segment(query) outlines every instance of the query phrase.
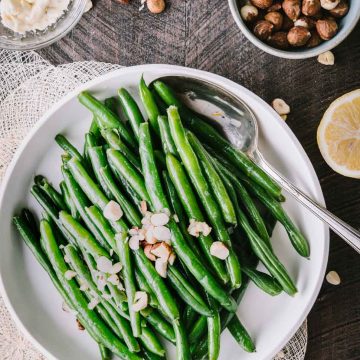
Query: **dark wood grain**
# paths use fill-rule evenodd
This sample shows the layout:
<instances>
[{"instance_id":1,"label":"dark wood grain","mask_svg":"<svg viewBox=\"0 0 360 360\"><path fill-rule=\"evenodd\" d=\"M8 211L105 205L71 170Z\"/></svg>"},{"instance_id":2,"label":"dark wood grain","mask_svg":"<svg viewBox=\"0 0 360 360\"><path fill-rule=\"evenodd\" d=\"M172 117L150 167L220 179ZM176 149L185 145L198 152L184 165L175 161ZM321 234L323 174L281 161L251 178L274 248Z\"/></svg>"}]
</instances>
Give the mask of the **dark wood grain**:
<instances>
[{"instance_id":1,"label":"dark wood grain","mask_svg":"<svg viewBox=\"0 0 360 360\"><path fill-rule=\"evenodd\" d=\"M291 105L292 111L287 122L297 136L311 160L319 177L329 209L355 227L360 228L360 181L343 177L333 172L322 159L316 143L316 129L323 113L332 100L346 92L360 87L360 26L356 28L350 36L335 50L336 65L332 67L321 66L315 59L293 61L277 58L260 51L245 39L233 21L226 1L210 0L168 0L166 13L155 16L146 11L138 12L140 1L133 0L127 7L110 0L95 1L95 8L84 16L76 28L60 42L40 51L41 55L55 64L86 60L104 61L126 65L134 65L146 63L166 63L183 65L213 72L231 79L245 86L267 101L277 97L283 98ZM307 360L360 360L360 257L336 236L332 234L328 270L336 270L343 280L340 286L331 286L325 282L315 305L309 316L309 340Z\"/></svg>"}]
</instances>

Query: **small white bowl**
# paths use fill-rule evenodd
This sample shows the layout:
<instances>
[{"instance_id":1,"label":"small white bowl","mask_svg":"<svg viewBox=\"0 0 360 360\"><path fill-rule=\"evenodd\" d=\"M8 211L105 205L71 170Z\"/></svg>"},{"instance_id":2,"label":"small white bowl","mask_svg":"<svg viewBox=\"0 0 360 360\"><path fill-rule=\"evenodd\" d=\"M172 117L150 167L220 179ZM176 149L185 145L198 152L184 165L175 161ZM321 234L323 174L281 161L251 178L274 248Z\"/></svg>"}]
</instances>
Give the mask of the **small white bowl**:
<instances>
[{"instance_id":1,"label":"small white bowl","mask_svg":"<svg viewBox=\"0 0 360 360\"><path fill-rule=\"evenodd\" d=\"M313 48L302 48L286 50L278 49L267 44L255 36L241 18L240 11L241 5L245 2L242 0L228 0L232 15L237 25L243 33L255 46L268 53L278 57L293 59L301 59L313 57L332 49L341 43L351 32L359 21L360 15L360 0L349 0L350 5L348 14L344 17L338 20L339 30L336 36L330 40L322 42L321 44Z\"/></svg>"}]
</instances>

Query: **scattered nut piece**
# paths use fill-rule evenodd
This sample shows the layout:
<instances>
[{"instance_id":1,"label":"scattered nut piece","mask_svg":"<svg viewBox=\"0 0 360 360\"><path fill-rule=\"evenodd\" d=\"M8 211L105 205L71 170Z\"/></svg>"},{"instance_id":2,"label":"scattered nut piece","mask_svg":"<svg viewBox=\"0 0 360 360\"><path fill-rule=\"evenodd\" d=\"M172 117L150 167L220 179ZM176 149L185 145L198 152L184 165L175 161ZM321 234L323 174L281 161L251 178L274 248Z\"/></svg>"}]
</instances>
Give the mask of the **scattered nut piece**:
<instances>
[{"instance_id":1,"label":"scattered nut piece","mask_svg":"<svg viewBox=\"0 0 360 360\"><path fill-rule=\"evenodd\" d=\"M168 261L170 265L173 265L176 259L176 254L172 252L169 257Z\"/></svg>"},{"instance_id":2,"label":"scattered nut piece","mask_svg":"<svg viewBox=\"0 0 360 360\"><path fill-rule=\"evenodd\" d=\"M337 18L340 18L344 16L348 13L349 7L349 6L346 0L341 0L339 4L333 9L328 12L333 16Z\"/></svg>"},{"instance_id":3,"label":"scattered nut piece","mask_svg":"<svg viewBox=\"0 0 360 360\"><path fill-rule=\"evenodd\" d=\"M167 276L167 262L160 258L157 258L155 262L155 268L158 273L161 277L166 278Z\"/></svg>"},{"instance_id":4,"label":"scattered nut piece","mask_svg":"<svg viewBox=\"0 0 360 360\"><path fill-rule=\"evenodd\" d=\"M120 262L116 262L118 263L115 263L112 267L111 271L108 273L112 274L116 274L120 272L122 268L122 264Z\"/></svg>"},{"instance_id":5,"label":"scattered nut piece","mask_svg":"<svg viewBox=\"0 0 360 360\"><path fill-rule=\"evenodd\" d=\"M75 278L77 274L76 272L71 270L67 270L64 275L64 276L66 280L70 280L74 278L74 276Z\"/></svg>"},{"instance_id":6,"label":"scattered nut piece","mask_svg":"<svg viewBox=\"0 0 360 360\"><path fill-rule=\"evenodd\" d=\"M327 282L333 285L339 285L341 282L341 280L337 272L335 271L330 271L326 276L326 278Z\"/></svg>"},{"instance_id":7,"label":"scattered nut piece","mask_svg":"<svg viewBox=\"0 0 360 360\"><path fill-rule=\"evenodd\" d=\"M147 211L147 202L144 200L142 200L140 204L141 212L144 216L145 215Z\"/></svg>"},{"instance_id":8,"label":"scattered nut piece","mask_svg":"<svg viewBox=\"0 0 360 360\"><path fill-rule=\"evenodd\" d=\"M255 20L258 16L258 10L255 6L251 5L244 5L240 10L240 14L243 20L247 22L251 22Z\"/></svg>"},{"instance_id":9,"label":"scattered nut piece","mask_svg":"<svg viewBox=\"0 0 360 360\"><path fill-rule=\"evenodd\" d=\"M303 27L298 26L294 26L293 28L288 31L287 37L288 41L292 46L297 47L305 45L310 38L311 34L309 30Z\"/></svg>"},{"instance_id":10,"label":"scattered nut piece","mask_svg":"<svg viewBox=\"0 0 360 360\"><path fill-rule=\"evenodd\" d=\"M119 204L116 202L112 200L104 207L103 214L105 218L112 221L116 221L120 219L123 215L123 212Z\"/></svg>"},{"instance_id":11,"label":"scattered nut piece","mask_svg":"<svg viewBox=\"0 0 360 360\"><path fill-rule=\"evenodd\" d=\"M290 113L290 107L283 99L277 98L272 101L272 106L276 112L280 115L286 115Z\"/></svg>"},{"instance_id":12,"label":"scattered nut piece","mask_svg":"<svg viewBox=\"0 0 360 360\"><path fill-rule=\"evenodd\" d=\"M335 20L329 19L321 19L323 20L318 20L316 23L316 28L319 35L323 40L328 40L335 36L338 30L338 26Z\"/></svg>"},{"instance_id":13,"label":"scattered nut piece","mask_svg":"<svg viewBox=\"0 0 360 360\"><path fill-rule=\"evenodd\" d=\"M113 274L106 280L110 283L116 286L119 285L120 281L119 277L117 276L119 275Z\"/></svg>"},{"instance_id":14,"label":"scattered nut piece","mask_svg":"<svg viewBox=\"0 0 360 360\"><path fill-rule=\"evenodd\" d=\"M340 0L320 0L321 4L321 7L325 9L326 10L332 10L337 7L337 6L340 2Z\"/></svg>"},{"instance_id":15,"label":"scattered nut piece","mask_svg":"<svg viewBox=\"0 0 360 360\"><path fill-rule=\"evenodd\" d=\"M104 273L108 273L111 271L112 267L112 261L106 257L104 256L100 256L96 261L97 265L97 269L102 272Z\"/></svg>"},{"instance_id":16,"label":"scattered nut piece","mask_svg":"<svg viewBox=\"0 0 360 360\"><path fill-rule=\"evenodd\" d=\"M89 289L89 285L86 280L85 280L81 278L79 280L80 287L80 291L87 291Z\"/></svg>"},{"instance_id":17,"label":"scattered nut piece","mask_svg":"<svg viewBox=\"0 0 360 360\"><path fill-rule=\"evenodd\" d=\"M199 237L200 233L201 233L205 236L209 235L212 229L206 222L200 222L193 219L190 219L190 223L188 229L189 234L196 237Z\"/></svg>"},{"instance_id":18,"label":"scattered nut piece","mask_svg":"<svg viewBox=\"0 0 360 360\"><path fill-rule=\"evenodd\" d=\"M216 241L214 242L213 242L210 248L210 254L222 260L225 260L229 255L229 249L220 241Z\"/></svg>"},{"instance_id":19,"label":"scattered nut piece","mask_svg":"<svg viewBox=\"0 0 360 360\"><path fill-rule=\"evenodd\" d=\"M273 0L251 0L251 3L257 7L261 9L265 9L268 8L273 5Z\"/></svg>"},{"instance_id":20,"label":"scattered nut piece","mask_svg":"<svg viewBox=\"0 0 360 360\"><path fill-rule=\"evenodd\" d=\"M154 244L158 241L157 240L154 234L154 227L152 226L146 230L145 237L145 239L148 244Z\"/></svg>"},{"instance_id":21,"label":"scattered nut piece","mask_svg":"<svg viewBox=\"0 0 360 360\"><path fill-rule=\"evenodd\" d=\"M268 21L274 25L273 31L278 31L282 28L283 20L283 16L281 13L277 12L269 12L265 15L264 19Z\"/></svg>"},{"instance_id":22,"label":"scattered nut piece","mask_svg":"<svg viewBox=\"0 0 360 360\"><path fill-rule=\"evenodd\" d=\"M159 241L169 241L171 238L171 233L170 229L164 226L155 226L153 230L153 236Z\"/></svg>"},{"instance_id":23,"label":"scattered nut piece","mask_svg":"<svg viewBox=\"0 0 360 360\"><path fill-rule=\"evenodd\" d=\"M155 254L154 256L151 252L152 248L153 245L149 245L151 244L144 246L144 253L147 258L152 261L155 261L156 259Z\"/></svg>"},{"instance_id":24,"label":"scattered nut piece","mask_svg":"<svg viewBox=\"0 0 360 360\"><path fill-rule=\"evenodd\" d=\"M135 294L134 298L134 302L132 306L132 310L136 312L138 312L146 308L148 304L148 295L146 292L142 291L136 291Z\"/></svg>"},{"instance_id":25,"label":"scattered nut piece","mask_svg":"<svg viewBox=\"0 0 360 360\"><path fill-rule=\"evenodd\" d=\"M268 21L264 20L261 20L257 22L253 30L254 33L256 37L257 37L261 40L267 40L270 36L273 30L274 26L273 24Z\"/></svg>"},{"instance_id":26,"label":"scattered nut piece","mask_svg":"<svg viewBox=\"0 0 360 360\"><path fill-rule=\"evenodd\" d=\"M152 215L150 220L152 225L157 226L162 226L166 225L169 221L169 217L167 214L163 213L156 213Z\"/></svg>"},{"instance_id":27,"label":"scattered nut piece","mask_svg":"<svg viewBox=\"0 0 360 360\"><path fill-rule=\"evenodd\" d=\"M283 10L288 17L293 21L296 21L299 17L301 13L301 7L300 9L301 1L299 0L284 0L282 4L282 6Z\"/></svg>"},{"instance_id":28,"label":"scattered nut piece","mask_svg":"<svg viewBox=\"0 0 360 360\"><path fill-rule=\"evenodd\" d=\"M163 12L165 9L165 1L163 0L147 0L147 6L150 12L156 14Z\"/></svg>"},{"instance_id":29,"label":"scattered nut piece","mask_svg":"<svg viewBox=\"0 0 360 360\"><path fill-rule=\"evenodd\" d=\"M89 310L93 310L99 303L99 299L94 297L88 304L88 308Z\"/></svg>"},{"instance_id":30,"label":"scattered nut piece","mask_svg":"<svg viewBox=\"0 0 360 360\"><path fill-rule=\"evenodd\" d=\"M139 249L140 245L140 239L138 235L134 235L130 237L129 242L129 247L130 249L135 251Z\"/></svg>"},{"instance_id":31,"label":"scattered nut piece","mask_svg":"<svg viewBox=\"0 0 360 360\"><path fill-rule=\"evenodd\" d=\"M84 331L85 329L85 328L77 318L76 320L77 326L80 331Z\"/></svg>"},{"instance_id":32,"label":"scattered nut piece","mask_svg":"<svg viewBox=\"0 0 360 360\"><path fill-rule=\"evenodd\" d=\"M312 18L304 16L303 16L294 22L294 26L299 26L304 27L308 29L313 29L315 26L315 22Z\"/></svg>"},{"instance_id":33,"label":"scattered nut piece","mask_svg":"<svg viewBox=\"0 0 360 360\"><path fill-rule=\"evenodd\" d=\"M303 0L302 5L302 13L307 16L316 16L321 10L321 5L320 0Z\"/></svg>"},{"instance_id":34,"label":"scattered nut piece","mask_svg":"<svg viewBox=\"0 0 360 360\"><path fill-rule=\"evenodd\" d=\"M327 51L319 55L317 59L320 64L327 65L334 65L335 61L335 59L334 55L331 51Z\"/></svg>"},{"instance_id":35,"label":"scattered nut piece","mask_svg":"<svg viewBox=\"0 0 360 360\"><path fill-rule=\"evenodd\" d=\"M164 261L168 261L170 255L172 250L170 246L165 242L161 242L152 246L151 253L157 257L163 259Z\"/></svg>"}]
</instances>

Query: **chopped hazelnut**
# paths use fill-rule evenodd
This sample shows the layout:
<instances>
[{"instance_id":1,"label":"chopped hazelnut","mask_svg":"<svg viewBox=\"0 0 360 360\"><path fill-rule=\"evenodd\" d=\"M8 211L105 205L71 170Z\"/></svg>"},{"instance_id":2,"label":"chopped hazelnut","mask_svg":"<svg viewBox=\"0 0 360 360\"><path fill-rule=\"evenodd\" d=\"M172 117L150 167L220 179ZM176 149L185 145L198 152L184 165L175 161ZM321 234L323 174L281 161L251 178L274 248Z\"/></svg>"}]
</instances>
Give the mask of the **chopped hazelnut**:
<instances>
[{"instance_id":1,"label":"chopped hazelnut","mask_svg":"<svg viewBox=\"0 0 360 360\"><path fill-rule=\"evenodd\" d=\"M327 65L334 65L335 61L335 59L334 55L331 51L327 51L319 55L317 59L320 64Z\"/></svg>"},{"instance_id":2,"label":"chopped hazelnut","mask_svg":"<svg viewBox=\"0 0 360 360\"><path fill-rule=\"evenodd\" d=\"M261 20L257 22L253 30L256 37L257 37L262 40L267 40L270 36L273 30L274 26L273 24L268 21L264 20Z\"/></svg>"},{"instance_id":3,"label":"chopped hazelnut","mask_svg":"<svg viewBox=\"0 0 360 360\"><path fill-rule=\"evenodd\" d=\"M258 10L255 6L251 5L245 5L240 9L240 13L243 20L247 22L251 22L255 20L258 16Z\"/></svg>"},{"instance_id":4,"label":"chopped hazelnut","mask_svg":"<svg viewBox=\"0 0 360 360\"><path fill-rule=\"evenodd\" d=\"M261 9L266 9L273 5L273 0L251 0L251 3L255 6Z\"/></svg>"},{"instance_id":5,"label":"chopped hazelnut","mask_svg":"<svg viewBox=\"0 0 360 360\"><path fill-rule=\"evenodd\" d=\"M283 16L281 13L277 12L270 12L265 15L264 19L268 21L274 25L274 31L278 31L281 29L283 21Z\"/></svg>"},{"instance_id":6,"label":"chopped hazelnut","mask_svg":"<svg viewBox=\"0 0 360 360\"><path fill-rule=\"evenodd\" d=\"M278 2L274 4L267 9L268 12L276 11L280 11L282 8L282 6L280 2Z\"/></svg>"},{"instance_id":7,"label":"chopped hazelnut","mask_svg":"<svg viewBox=\"0 0 360 360\"><path fill-rule=\"evenodd\" d=\"M316 28L319 35L323 40L328 40L334 37L336 34L338 30L338 26L335 20L329 19L321 19L316 22Z\"/></svg>"},{"instance_id":8,"label":"chopped hazelnut","mask_svg":"<svg viewBox=\"0 0 360 360\"><path fill-rule=\"evenodd\" d=\"M277 98L272 101L272 106L276 112L280 115L288 115L290 112L290 107L284 100L280 98Z\"/></svg>"},{"instance_id":9,"label":"chopped hazelnut","mask_svg":"<svg viewBox=\"0 0 360 360\"><path fill-rule=\"evenodd\" d=\"M309 30L303 27L298 26L294 26L288 33L287 38L290 45L297 47L305 45L310 38L311 34Z\"/></svg>"},{"instance_id":10,"label":"chopped hazelnut","mask_svg":"<svg viewBox=\"0 0 360 360\"><path fill-rule=\"evenodd\" d=\"M318 14L321 10L321 5L320 0L303 0L302 5L302 13L307 16L314 16Z\"/></svg>"},{"instance_id":11,"label":"chopped hazelnut","mask_svg":"<svg viewBox=\"0 0 360 360\"><path fill-rule=\"evenodd\" d=\"M301 1L299 0L284 0L282 4L282 6L283 10L288 17L293 21L296 21L299 17L301 13L301 9L300 4L301 6Z\"/></svg>"},{"instance_id":12,"label":"chopped hazelnut","mask_svg":"<svg viewBox=\"0 0 360 360\"><path fill-rule=\"evenodd\" d=\"M340 18L344 16L348 13L349 7L349 6L346 0L341 0L339 4L333 9L329 11L330 14L336 18Z\"/></svg>"}]
</instances>

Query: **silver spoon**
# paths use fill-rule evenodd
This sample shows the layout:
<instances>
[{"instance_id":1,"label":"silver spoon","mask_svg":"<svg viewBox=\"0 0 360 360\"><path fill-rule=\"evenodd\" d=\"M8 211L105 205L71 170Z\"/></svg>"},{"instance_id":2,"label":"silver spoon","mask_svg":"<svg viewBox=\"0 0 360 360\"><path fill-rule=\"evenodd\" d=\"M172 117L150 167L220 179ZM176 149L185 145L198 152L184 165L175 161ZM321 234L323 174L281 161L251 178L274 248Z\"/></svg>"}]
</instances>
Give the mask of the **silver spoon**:
<instances>
[{"instance_id":1,"label":"silver spoon","mask_svg":"<svg viewBox=\"0 0 360 360\"><path fill-rule=\"evenodd\" d=\"M334 215L325 208L317 203L294 185L275 169L266 161L258 148L258 126L256 116L252 111L240 98L218 85L209 81L195 77L173 76L167 76L156 79L162 81L171 86L184 103L190 108L219 124L227 138L238 148L245 152L271 177L282 187L320 219L329 225L332 230L342 238L360 254L360 232L349 225Z\"/></svg>"}]
</instances>

